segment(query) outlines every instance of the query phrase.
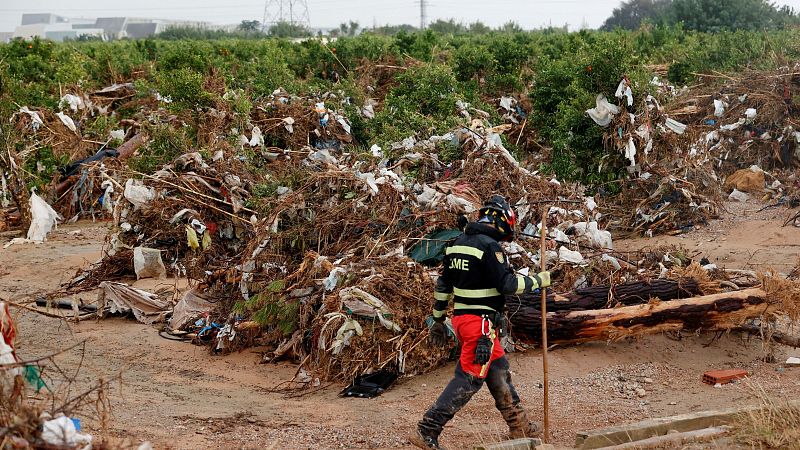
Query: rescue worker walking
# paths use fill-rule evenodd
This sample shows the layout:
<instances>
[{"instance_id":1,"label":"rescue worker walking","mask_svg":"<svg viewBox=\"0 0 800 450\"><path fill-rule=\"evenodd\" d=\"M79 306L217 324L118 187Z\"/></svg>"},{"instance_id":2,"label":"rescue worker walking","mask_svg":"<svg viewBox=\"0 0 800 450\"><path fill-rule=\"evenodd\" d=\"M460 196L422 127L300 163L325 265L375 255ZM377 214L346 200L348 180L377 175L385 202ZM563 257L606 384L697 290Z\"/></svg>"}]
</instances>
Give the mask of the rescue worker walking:
<instances>
[{"instance_id":1,"label":"rescue worker walking","mask_svg":"<svg viewBox=\"0 0 800 450\"><path fill-rule=\"evenodd\" d=\"M531 277L516 275L498 241L510 241L514 238L515 214L503 196L493 195L479 211L478 221L468 224L464 232L446 250L442 275L437 280L433 313L434 323L430 330L429 341L435 345L447 346L446 310L450 300L454 300L453 328L462 348L453 378L433 405L424 415L410 441L418 447L426 449L441 449L438 440L444 426L471 398L486 383L495 401L495 405L508 425L510 439L535 436L541 432L540 424L530 422L511 381L509 365L499 339L505 329L504 318L505 294L529 294L536 289L550 286L550 272L541 272Z\"/></svg>"}]
</instances>

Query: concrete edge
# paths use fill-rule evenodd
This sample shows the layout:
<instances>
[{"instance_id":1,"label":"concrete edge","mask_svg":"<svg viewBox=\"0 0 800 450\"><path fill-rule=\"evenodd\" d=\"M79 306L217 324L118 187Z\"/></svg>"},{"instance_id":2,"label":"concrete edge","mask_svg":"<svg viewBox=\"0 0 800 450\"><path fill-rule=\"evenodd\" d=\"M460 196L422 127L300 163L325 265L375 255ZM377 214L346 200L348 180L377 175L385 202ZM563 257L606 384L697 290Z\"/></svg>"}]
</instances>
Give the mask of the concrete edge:
<instances>
[{"instance_id":1,"label":"concrete edge","mask_svg":"<svg viewBox=\"0 0 800 450\"><path fill-rule=\"evenodd\" d=\"M585 432L577 432L575 447L582 450L595 449L628 443L665 435L670 431L687 432L709 428L717 427L731 423L735 416L753 411L760 410L763 406L748 406L698 412L660 418L650 419L633 424L612 427ZM792 407L800 407L800 400L788 402Z\"/></svg>"}]
</instances>

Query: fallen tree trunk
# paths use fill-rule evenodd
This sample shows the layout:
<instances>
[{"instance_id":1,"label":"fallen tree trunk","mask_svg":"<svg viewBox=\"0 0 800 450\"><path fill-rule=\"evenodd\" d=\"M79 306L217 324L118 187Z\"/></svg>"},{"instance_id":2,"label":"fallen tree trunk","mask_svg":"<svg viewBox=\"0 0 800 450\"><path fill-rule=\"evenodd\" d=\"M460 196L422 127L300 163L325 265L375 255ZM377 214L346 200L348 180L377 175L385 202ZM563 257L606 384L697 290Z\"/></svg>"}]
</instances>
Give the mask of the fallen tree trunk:
<instances>
[{"instance_id":1,"label":"fallen tree trunk","mask_svg":"<svg viewBox=\"0 0 800 450\"><path fill-rule=\"evenodd\" d=\"M725 330L740 327L746 320L768 313L774 306L768 303L765 292L759 288L722 293L680 300L658 301L652 303L615 308L577 311L566 311L547 313L548 341L554 344L567 344L583 342L616 340L646 334L680 330ZM533 308L526 304L518 313L508 310L514 337L527 342L538 342L541 331L541 322Z\"/></svg>"},{"instance_id":2,"label":"fallen tree trunk","mask_svg":"<svg viewBox=\"0 0 800 450\"><path fill-rule=\"evenodd\" d=\"M597 286L586 288L582 288L566 294L554 294L549 291L547 297L547 312L574 311L609 308L620 305L627 306L646 303L655 298L662 300L670 300L695 297L702 294L699 284L696 279L688 278L678 280L660 279L646 281L634 282L613 286ZM512 312L516 311L522 313L523 305L531 308L536 311L541 310L541 298L537 293L521 296L508 296L506 303L506 310ZM540 317L537 311L534 316Z\"/></svg>"},{"instance_id":3,"label":"fallen tree trunk","mask_svg":"<svg viewBox=\"0 0 800 450\"><path fill-rule=\"evenodd\" d=\"M745 324L736 329L738 330L771 340L777 343L795 348L800 347L800 337L792 336L782 332L777 331L769 332L763 332L760 326L749 324Z\"/></svg>"}]
</instances>

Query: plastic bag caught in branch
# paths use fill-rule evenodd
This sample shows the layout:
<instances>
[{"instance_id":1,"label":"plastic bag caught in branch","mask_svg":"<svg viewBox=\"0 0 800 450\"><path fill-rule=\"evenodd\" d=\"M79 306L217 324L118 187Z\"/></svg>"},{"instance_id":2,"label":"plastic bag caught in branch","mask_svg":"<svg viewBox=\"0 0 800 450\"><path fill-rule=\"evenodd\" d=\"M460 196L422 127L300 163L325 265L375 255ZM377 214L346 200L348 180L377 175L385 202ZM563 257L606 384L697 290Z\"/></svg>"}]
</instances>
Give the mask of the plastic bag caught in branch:
<instances>
[{"instance_id":1,"label":"plastic bag caught in branch","mask_svg":"<svg viewBox=\"0 0 800 450\"><path fill-rule=\"evenodd\" d=\"M392 311L381 300L357 287L344 288L339 292L339 296L345 306L354 314L366 317L377 317L381 324L390 331L400 332L401 328L395 323L385 316L393 316Z\"/></svg>"},{"instance_id":2,"label":"plastic bag caught in branch","mask_svg":"<svg viewBox=\"0 0 800 450\"><path fill-rule=\"evenodd\" d=\"M141 180L128 179L126 182L123 194L126 199L132 204L133 204L135 209L139 209L148 205L155 197L154 189L143 185Z\"/></svg>"},{"instance_id":3,"label":"plastic bag caught in branch","mask_svg":"<svg viewBox=\"0 0 800 450\"><path fill-rule=\"evenodd\" d=\"M134 268L137 278L137 279L146 278L157 278L161 279L166 277L166 270L161 256L161 252L159 249L155 249L142 247L136 247L134 250Z\"/></svg>"},{"instance_id":4,"label":"plastic bag caught in branch","mask_svg":"<svg viewBox=\"0 0 800 450\"><path fill-rule=\"evenodd\" d=\"M599 94L596 99L596 107L585 112L599 125L605 127L609 125L615 115L619 113L619 107L608 102L607 98L603 94Z\"/></svg>"},{"instance_id":5,"label":"plastic bag caught in branch","mask_svg":"<svg viewBox=\"0 0 800 450\"><path fill-rule=\"evenodd\" d=\"M633 97L632 90L626 77L622 79L615 93L615 97L620 98L627 97L627 104L629 107L633 105Z\"/></svg>"}]
</instances>

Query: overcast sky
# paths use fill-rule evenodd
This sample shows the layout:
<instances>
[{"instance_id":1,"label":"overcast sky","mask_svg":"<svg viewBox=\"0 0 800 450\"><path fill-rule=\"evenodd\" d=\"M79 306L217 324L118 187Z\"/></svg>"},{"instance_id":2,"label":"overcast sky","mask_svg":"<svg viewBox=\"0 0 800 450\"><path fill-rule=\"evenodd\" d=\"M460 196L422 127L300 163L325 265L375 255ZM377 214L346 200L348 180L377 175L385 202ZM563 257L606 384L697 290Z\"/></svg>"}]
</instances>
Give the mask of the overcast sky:
<instances>
[{"instance_id":1,"label":"overcast sky","mask_svg":"<svg viewBox=\"0 0 800 450\"><path fill-rule=\"evenodd\" d=\"M0 0L0 31L12 31L19 24L23 13L51 12L70 17L98 17L121 16L205 21L217 24L235 24L245 20L263 20L265 1L251 0L22 0ZM428 0L428 21L453 18L466 24L478 20L492 26L498 26L512 19L527 29L550 25L557 26L568 24L571 29L581 28L582 23L596 29L621 1L617 0ZM355 19L363 26L406 23L418 25L420 21L419 0L307 0L312 27L335 27L342 22ZM776 1L800 10L800 0ZM290 0L283 0L287 5Z\"/></svg>"}]
</instances>

